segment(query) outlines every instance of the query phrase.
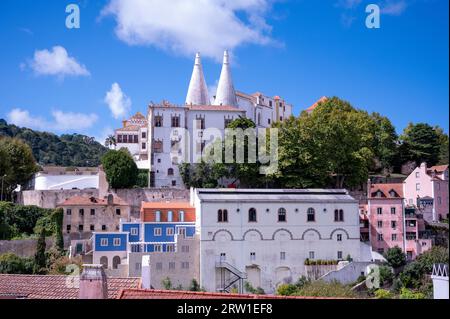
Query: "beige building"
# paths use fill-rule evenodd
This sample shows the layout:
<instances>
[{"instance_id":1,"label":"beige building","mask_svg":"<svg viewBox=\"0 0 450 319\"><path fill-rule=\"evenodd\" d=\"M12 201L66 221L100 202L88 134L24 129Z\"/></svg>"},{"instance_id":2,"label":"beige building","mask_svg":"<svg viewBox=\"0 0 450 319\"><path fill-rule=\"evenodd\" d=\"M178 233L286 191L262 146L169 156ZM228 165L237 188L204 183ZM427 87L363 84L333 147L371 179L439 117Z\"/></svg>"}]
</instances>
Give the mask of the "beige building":
<instances>
[{"instance_id":1,"label":"beige building","mask_svg":"<svg viewBox=\"0 0 450 319\"><path fill-rule=\"evenodd\" d=\"M90 238L93 232L104 232L119 231L120 219L130 220L130 205L117 196L109 194L103 198L75 196L67 199L57 206L64 210L63 228L63 233L69 235L70 240L86 240Z\"/></svg>"}]
</instances>

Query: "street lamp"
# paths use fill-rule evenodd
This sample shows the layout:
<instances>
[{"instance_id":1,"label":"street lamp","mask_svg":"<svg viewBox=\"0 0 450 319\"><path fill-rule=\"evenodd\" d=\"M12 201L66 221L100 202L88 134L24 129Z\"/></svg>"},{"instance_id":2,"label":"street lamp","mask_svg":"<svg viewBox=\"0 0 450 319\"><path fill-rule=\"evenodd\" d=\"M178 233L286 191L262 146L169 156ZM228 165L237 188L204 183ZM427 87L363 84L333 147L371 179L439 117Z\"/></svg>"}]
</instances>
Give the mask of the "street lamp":
<instances>
[{"instance_id":1,"label":"street lamp","mask_svg":"<svg viewBox=\"0 0 450 319\"><path fill-rule=\"evenodd\" d=\"M0 201L3 201L3 192L4 178L8 177L7 176L6 174L1 177L2 178L1 189L1 194Z\"/></svg>"}]
</instances>

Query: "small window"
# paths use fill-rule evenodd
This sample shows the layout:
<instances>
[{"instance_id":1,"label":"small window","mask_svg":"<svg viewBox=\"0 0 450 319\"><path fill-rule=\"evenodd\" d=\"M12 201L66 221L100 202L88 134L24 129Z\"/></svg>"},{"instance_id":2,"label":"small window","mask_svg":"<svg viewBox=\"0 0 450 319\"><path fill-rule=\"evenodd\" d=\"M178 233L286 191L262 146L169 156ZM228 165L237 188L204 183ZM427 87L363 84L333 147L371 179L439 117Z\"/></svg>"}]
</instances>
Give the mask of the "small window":
<instances>
[{"instance_id":1,"label":"small window","mask_svg":"<svg viewBox=\"0 0 450 319\"><path fill-rule=\"evenodd\" d=\"M334 215L335 222L343 222L344 220L344 211L342 209L338 210L336 208L335 213L335 217Z\"/></svg>"},{"instance_id":2,"label":"small window","mask_svg":"<svg viewBox=\"0 0 450 319\"><path fill-rule=\"evenodd\" d=\"M166 235L169 236L173 236L174 234L174 229L173 227L170 227L166 228Z\"/></svg>"},{"instance_id":3,"label":"small window","mask_svg":"<svg viewBox=\"0 0 450 319\"><path fill-rule=\"evenodd\" d=\"M286 252L280 252L280 260L286 260Z\"/></svg>"},{"instance_id":4,"label":"small window","mask_svg":"<svg viewBox=\"0 0 450 319\"><path fill-rule=\"evenodd\" d=\"M184 245L182 247L182 252L185 253L189 253L189 247L190 246Z\"/></svg>"},{"instance_id":5,"label":"small window","mask_svg":"<svg viewBox=\"0 0 450 319\"><path fill-rule=\"evenodd\" d=\"M250 260L252 261L256 260L256 253L255 252L251 252L250 255Z\"/></svg>"},{"instance_id":6,"label":"small window","mask_svg":"<svg viewBox=\"0 0 450 319\"><path fill-rule=\"evenodd\" d=\"M130 229L130 234L134 236L138 235L138 228L134 227Z\"/></svg>"},{"instance_id":7,"label":"small window","mask_svg":"<svg viewBox=\"0 0 450 319\"><path fill-rule=\"evenodd\" d=\"M72 214L72 210L71 209L67 209L66 212L67 215L71 215Z\"/></svg>"},{"instance_id":8,"label":"small window","mask_svg":"<svg viewBox=\"0 0 450 319\"><path fill-rule=\"evenodd\" d=\"M147 137L147 133L146 132L142 132L142 139L146 139Z\"/></svg>"},{"instance_id":9,"label":"small window","mask_svg":"<svg viewBox=\"0 0 450 319\"><path fill-rule=\"evenodd\" d=\"M420 183L417 183L416 186L416 191L420 191Z\"/></svg>"},{"instance_id":10,"label":"small window","mask_svg":"<svg viewBox=\"0 0 450 319\"><path fill-rule=\"evenodd\" d=\"M314 222L315 220L315 210L312 208L308 208L307 213L307 221L310 222Z\"/></svg>"},{"instance_id":11,"label":"small window","mask_svg":"<svg viewBox=\"0 0 450 319\"><path fill-rule=\"evenodd\" d=\"M218 210L218 222L228 222L228 211L226 210L220 210L222 209Z\"/></svg>"},{"instance_id":12,"label":"small window","mask_svg":"<svg viewBox=\"0 0 450 319\"><path fill-rule=\"evenodd\" d=\"M107 230L107 226L106 225L102 225L102 231L106 231Z\"/></svg>"},{"instance_id":13,"label":"small window","mask_svg":"<svg viewBox=\"0 0 450 319\"><path fill-rule=\"evenodd\" d=\"M90 215L93 216L95 215L95 209L91 209L90 211Z\"/></svg>"},{"instance_id":14,"label":"small window","mask_svg":"<svg viewBox=\"0 0 450 319\"><path fill-rule=\"evenodd\" d=\"M383 226L383 222L381 221L377 221L377 226L378 228L382 228Z\"/></svg>"},{"instance_id":15,"label":"small window","mask_svg":"<svg viewBox=\"0 0 450 319\"><path fill-rule=\"evenodd\" d=\"M156 265L156 270L162 270L163 268L163 266L161 262L157 262Z\"/></svg>"},{"instance_id":16,"label":"small window","mask_svg":"<svg viewBox=\"0 0 450 319\"><path fill-rule=\"evenodd\" d=\"M338 251L337 254L337 258L338 260L342 260L343 258L343 252L342 251Z\"/></svg>"},{"instance_id":17,"label":"small window","mask_svg":"<svg viewBox=\"0 0 450 319\"><path fill-rule=\"evenodd\" d=\"M121 215L121 209L117 208L119 209L116 209L116 215L119 216Z\"/></svg>"},{"instance_id":18,"label":"small window","mask_svg":"<svg viewBox=\"0 0 450 319\"><path fill-rule=\"evenodd\" d=\"M136 263L135 266L135 270L137 271L141 271L142 267L142 264L140 263Z\"/></svg>"},{"instance_id":19,"label":"small window","mask_svg":"<svg viewBox=\"0 0 450 319\"><path fill-rule=\"evenodd\" d=\"M286 222L287 218L286 220L286 210L284 208L280 208L278 211L278 222Z\"/></svg>"},{"instance_id":20,"label":"small window","mask_svg":"<svg viewBox=\"0 0 450 319\"><path fill-rule=\"evenodd\" d=\"M392 239L391 237L392 241L397 241L397 234L392 234Z\"/></svg>"},{"instance_id":21,"label":"small window","mask_svg":"<svg viewBox=\"0 0 450 319\"><path fill-rule=\"evenodd\" d=\"M377 208L377 213L378 215L382 215L382 208L380 207Z\"/></svg>"},{"instance_id":22,"label":"small window","mask_svg":"<svg viewBox=\"0 0 450 319\"><path fill-rule=\"evenodd\" d=\"M119 238L114 238L113 243L114 246L117 247L121 245L121 239Z\"/></svg>"},{"instance_id":23,"label":"small window","mask_svg":"<svg viewBox=\"0 0 450 319\"><path fill-rule=\"evenodd\" d=\"M109 246L108 245L108 239L106 238L102 238L100 242L100 246L103 247Z\"/></svg>"},{"instance_id":24,"label":"small window","mask_svg":"<svg viewBox=\"0 0 450 319\"><path fill-rule=\"evenodd\" d=\"M172 222L173 220L173 211L168 211L167 216L167 220L168 222Z\"/></svg>"},{"instance_id":25,"label":"small window","mask_svg":"<svg viewBox=\"0 0 450 319\"><path fill-rule=\"evenodd\" d=\"M342 234L337 234L337 241L342 241Z\"/></svg>"},{"instance_id":26,"label":"small window","mask_svg":"<svg viewBox=\"0 0 450 319\"><path fill-rule=\"evenodd\" d=\"M391 227L392 229L396 229L397 227L397 222L395 221L391 221Z\"/></svg>"},{"instance_id":27,"label":"small window","mask_svg":"<svg viewBox=\"0 0 450 319\"><path fill-rule=\"evenodd\" d=\"M72 232L71 231L71 225L67 225L67 229L66 227L68 233Z\"/></svg>"},{"instance_id":28,"label":"small window","mask_svg":"<svg viewBox=\"0 0 450 319\"><path fill-rule=\"evenodd\" d=\"M78 229L81 233L84 229L84 225L79 225Z\"/></svg>"},{"instance_id":29,"label":"small window","mask_svg":"<svg viewBox=\"0 0 450 319\"><path fill-rule=\"evenodd\" d=\"M187 236L186 235L186 228L184 227L179 227L178 230L177 234L183 237Z\"/></svg>"},{"instance_id":30,"label":"small window","mask_svg":"<svg viewBox=\"0 0 450 319\"><path fill-rule=\"evenodd\" d=\"M166 247L166 251L169 252L175 252L175 246L172 244L168 244Z\"/></svg>"},{"instance_id":31,"label":"small window","mask_svg":"<svg viewBox=\"0 0 450 319\"><path fill-rule=\"evenodd\" d=\"M314 251L310 251L309 254L309 259L314 259L315 257L315 252Z\"/></svg>"},{"instance_id":32,"label":"small window","mask_svg":"<svg viewBox=\"0 0 450 319\"><path fill-rule=\"evenodd\" d=\"M146 148L146 144L144 141L142 144L142 149L145 150Z\"/></svg>"},{"instance_id":33,"label":"small window","mask_svg":"<svg viewBox=\"0 0 450 319\"><path fill-rule=\"evenodd\" d=\"M383 234L377 234L377 240L379 241L383 241Z\"/></svg>"},{"instance_id":34,"label":"small window","mask_svg":"<svg viewBox=\"0 0 450 319\"><path fill-rule=\"evenodd\" d=\"M173 168L169 168L168 171L168 176L173 176L174 174L174 169Z\"/></svg>"},{"instance_id":35,"label":"small window","mask_svg":"<svg viewBox=\"0 0 450 319\"><path fill-rule=\"evenodd\" d=\"M182 262L181 264L181 268L184 269L189 269L189 262Z\"/></svg>"},{"instance_id":36,"label":"small window","mask_svg":"<svg viewBox=\"0 0 450 319\"><path fill-rule=\"evenodd\" d=\"M154 245L154 252L162 252L162 245L158 244L156 245Z\"/></svg>"},{"instance_id":37,"label":"small window","mask_svg":"<svg viewBox=\"0 0 450 319\"><path fill-rule=\"evenodd\" d=\"M160 211L156 211L155 214L155 221L157 222L161 222L161 213Z\"/></svg>"},{"instance_id":38,"label":"small window","mask_svg":"<svg viewBox=\"0 0 450 319\"><path fill-rule=\"evenodd\" d=\"M84 209L79 209L79 212L80 216L84 216Z\"/></svg>"},{"instance_id":39,"label":"small window","mask_svg":"<svg viewBox=\"0 0 450 319\"><path fill-rule=\"evenodd\" d=\"M257 213L255 208L250 208L249 213L249 214L248 218L249 222L257 222Z\"/></svg>"},{"instance_id":40,"label":"small window","mask_svg":"<svg viewBox=\"0 0 450 319\"><path fill-rule=\"evenodd\" d=\"M391 214L396 214L396 207L391 207Z\"/></svg>"},{"instance_id":41,"label":"small window","mask_svg":"<svg viewBox=\"0 0 450 319\"><path fill-rule=\"evenodd\" d=\"M415 176L416 174L416 178L420 178L420 172L416 172Z\"/></svg>"},{"instance_id":42,"label":"small window","mask_svg":"<svg viewBox=\"0 0 450 319\"><path fill-rule=\"evenodd\" d=\"M169 270L174 270L175 268L175 264L177 263L173 262L169 262Z\"/></svg>"},{"instance_id":43,"label":"small window","mask_svg":"<svg viewBox=\"0 0 450 319\"><path fill-rule=\"evenodd\" d=\"M90 231L94 231L95 229L95 225L90 225Z\"/></svg>"},{"instance_id":44,"label":"small window","mask_svg":"<svg viewBox=\"0 0 450 319\"><path fill-rule=\"evenodd\" d=\"M154 236L161 236L162 234L162 229L160 228L154 228Z\"/></svg>"},{"instance_id":45,"label":"small window","mask_svg":"<svg viewBox=\"0 0 450 319\"><path fill-rule=\"evenodd\" d=\"M184 218L185 214L184 211L179 211L179 215L177 216L179 216L179 220L180 222L184 222L185 218L185 216Z\"/></svg>"},{"instance_id":46,"label":"small window","mask_svg":"<svg viewBox=\"0 0 450 319\"><path fill-rule=\"evenodd\" d=\"M172 180L172 185L173 187L177 186L177 184L176 180Z\"/></svg>"}]
</instances>

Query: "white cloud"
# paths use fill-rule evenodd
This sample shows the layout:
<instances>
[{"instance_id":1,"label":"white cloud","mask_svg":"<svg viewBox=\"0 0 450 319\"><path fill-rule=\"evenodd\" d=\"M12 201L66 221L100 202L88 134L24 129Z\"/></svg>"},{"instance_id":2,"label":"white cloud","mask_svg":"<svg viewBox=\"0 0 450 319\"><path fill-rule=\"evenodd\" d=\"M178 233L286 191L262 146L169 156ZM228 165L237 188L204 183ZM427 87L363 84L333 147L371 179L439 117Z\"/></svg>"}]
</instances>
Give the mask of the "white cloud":
<instances>
[{"instance_id":1,"label":"white cloud","mask_svg":"<svg viewBox=\"0 0 450 319\"><path fill-rule=\"evenodd\" d=\"M66 113L62 111L58 110L53 111L52 114L53 119L50 121L42 117L31 115L29 111L18 108L14 108L7 115L8 122L21 127L25 127L39 130L63 132L74 131L78 130L83 131L92 127L97 121L99 117L95 114L90 114L74 113L70 112Z\"/></svg>"},{"instance_id":2,"label":"white cloud","mask_svg":"<svg viewBox=\"0 0 450 319\"><path fill-rule=\"evenodd\" d=\"M389 15L400 15L406 10L407 6L407 2L404 0L386 0L381 6L381 13Z\"/></svg>"},{"instance_id":3,"label":"white cloud","mask_svg":"<svg viewBox=\"0 0 450 319\"><path fill-rule=\"evenodd\" d=\"M130 45L151 45L183 55L192 55L199 51L204 56L220 60L225 49L231 50L243 44L249 43L263 45L274 43L269 35L271 28L267 23L265 16L269 12L271 4L274 0L136 0L110 0L108 4L103 10L101 16L113 16L117 23L115 31L118 38Z\"/></svg>"},{"instance_id":4,"label":"white cloud","mask_svg":"<svg viewBox=\"0 0 450 319\"><path fill-rule=\"evenodd\" d=\"M113 83L110 91L107 92L104 101L109 107L114 118L118 119L125 116L129 113L132 104L131 99L126 96L123 92L121 88L118 83Z\"/></svg>"},{"instance_id":5,"label":"white cloud","mask_svg":"<svg viewBox=\"0 0 450 319\"><path fill-rule=\"evenodd\" d=\"M90 74L86 67L78 63L75 58L70 56L65 48L61 46L56 46L49 50L39 50L35 51L33 59L28 62L29 67L38 75L50 75L63 77L66 76L89 76Z\"/></svg>"}]
</instances>

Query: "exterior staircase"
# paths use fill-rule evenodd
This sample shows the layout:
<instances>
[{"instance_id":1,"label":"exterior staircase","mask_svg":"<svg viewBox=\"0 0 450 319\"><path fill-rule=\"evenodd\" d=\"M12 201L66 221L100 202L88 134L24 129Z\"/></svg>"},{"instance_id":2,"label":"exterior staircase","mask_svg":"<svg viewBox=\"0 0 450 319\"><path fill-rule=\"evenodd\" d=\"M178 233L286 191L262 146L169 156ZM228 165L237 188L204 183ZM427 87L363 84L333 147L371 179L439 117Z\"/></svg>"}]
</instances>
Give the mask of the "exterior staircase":
<instances>
[{"instance_id":1,"label":"exterior staircase","mask_svg":"<svg viewBox=\"0 0 450 319\"><path fill-rule=\"evenodd\" d=\"M238 270L238 269L227 262L222 260L216 261L216 269L220 269L220 285L217 289L218 292L223 292L230 293L232 288L236 283L238 286L238 292L242 294L244 289L244 280L247 279L247 274Z\"/></svg>"}]
</instances>

